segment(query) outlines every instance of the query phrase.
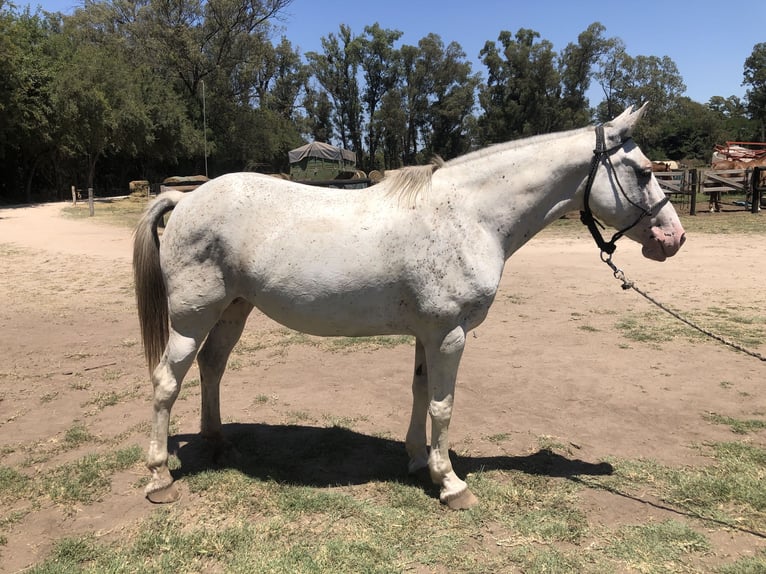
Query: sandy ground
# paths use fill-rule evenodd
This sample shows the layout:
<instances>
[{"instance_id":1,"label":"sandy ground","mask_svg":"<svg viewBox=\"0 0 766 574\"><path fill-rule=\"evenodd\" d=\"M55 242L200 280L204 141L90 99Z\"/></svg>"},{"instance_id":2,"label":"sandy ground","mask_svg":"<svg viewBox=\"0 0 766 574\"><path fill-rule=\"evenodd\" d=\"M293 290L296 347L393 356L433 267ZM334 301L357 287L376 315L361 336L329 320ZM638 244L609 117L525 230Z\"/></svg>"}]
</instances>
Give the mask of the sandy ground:
<instances>
[{"instance_id":1,"label":"sandy ground","mask_svg":"<svg viewBox=\"0 0 766 574\"><path fill-rule=\"evenodd\" d=\"M632 291L622 291L584 231L571 239L544 233L511 258L489 319L470 336L460 371L451 439L463 462L491 466L506 458L537 452L543 439L569 448L572 458L595 464L610 458L650 458L673 465L706 463L694 445L734 438L728 427L705 422L707 412L744 419L764 412L764 364L713 342L682 337L653 343L629 341L615 324L622 318L657 315L660 333L677 331L679 326ZM138 339L130 266L131 232L124 228L60 217L61 203L41 206L0 209L0 426L0 453L8 466L41 455L31 467L37 473L90 451L146 442L150 388ZM354 432L403 440L408 418L413 348L406 346L333 353L320 345L252 345L253 352L235 353L223 384L222 409L225 422L249 425L298 423L324 425L333 420L354 420ZM691 235L678 257L661 264L642 259L639 246L623 239L614 258L630 278L653 295L691 315L717 307L744 316L764 309L763 266L750 236ZM117 480L104 500L70 513L52 505L29 514L7 533L8 544L0 550L0 572L14 572L40 559L62 533L113 532L152 511L133 484L143 476L136 471ZM584 495L591 522L609 524L655 516L662 520L664 511L644 501L595 491ZM174 431L183 436L198 432L198 389L176 404ZM764 538L733 531L716 548L717 556L742 556L764 545ZM56 446L75 421L85 424L99 442L57 455ZM245 343L280 337L279 326L254 312L244 336ZM117 404L101 407L97 398L117 394ZM766 433L760 432L751 439L765 444Z\"/></svg>"}]
</instances>

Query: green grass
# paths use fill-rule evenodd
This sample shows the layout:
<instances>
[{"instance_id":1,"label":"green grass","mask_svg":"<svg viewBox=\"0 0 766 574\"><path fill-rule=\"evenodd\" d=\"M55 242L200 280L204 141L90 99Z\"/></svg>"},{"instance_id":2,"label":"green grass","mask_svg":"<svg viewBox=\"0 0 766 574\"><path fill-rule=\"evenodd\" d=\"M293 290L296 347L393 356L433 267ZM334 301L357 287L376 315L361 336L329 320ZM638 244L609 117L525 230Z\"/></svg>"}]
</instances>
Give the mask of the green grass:
<instances>
[{"instance_id":1,"label":"green grass","mask_svg":"<svg viewBox=\"0 0 766 574\"><path fill-rule=\"evenodd\" d=\"M683 313L684 317L704 329L746 348L752 348L766 344L766 315L755 312L744 314L739 308L711 306L706 309ZM681 338L691 341L700 341L706 338L705 334L682 323L670 315L657 310L627 313L615 323L615 327L629 340L656 346Z\"/></svg>"},{"instance_id":2,"label":"green grass","mask_svg":"<svg viewBox=\"0 0 766 574\"><path fill-rule=\"evenodd\" d=\"M89 454L76 461L56 467L39 477L35 482L37 493L48 497L55 502L63 504L84 503L90 503L100 499L108 492L111 484L110 475L118 471L127 469L143 459L143 450L136 445L125 449L121 449L109 454Z\"/></svg>"},{"instance_id":3,"label":"green grass","mask_svg":"<svg viewBox=\"0 0 766 574\"><path fill-rule=\"evenodd\" d=\"M766 532L766 493L761 485L766 469L766 450L755 445L733 442L699 446L700 452L711 459L709 465L676 468L645 460L616 461L613 476L579 476L575 480L518 470L477 470L466 478L481 503L466 512L447 511L422 484L405 479L367 480L346 485L308 484L294 472L292 463L246 436L233 437L242 456L236 468L209 469L186 474L183 479L191 500L204 501L204 506L187 503L158 508L118 538L97 538L91 533L60 539L45 560L29 572L109 572L160 571L282 572L286 573L444 571L484 574L510 571L606 574L614 571L689 572L711 552L710 532L717 530ZM142 450L136 447L112 454L90 455L53 469L49 478L27 478L12 469L0 467L0 498L45 496L61 505L90 504L108 493L110 476L139 462ZM583 509L582 496L590 487L641 499L649 494L677 511L672 518L641 522L630 520L611 526L599 524ZM337 465L346 455L337 443L352 431L328 429L318 445L297 436L294 456L303 460L311 453ZM758 572L766 557L762 554L724 564L720 573ZM535 455L539 463L556 457L549 449ZM563 447L542 436L539 442L557 449ZM247 469L270 468L268 477ZM496 444L507 437L495 435L485 439Z\"/></svg>"},{"instance_id":4,"label":"green grass","mask_svg":"<svg viewBox=\"0 0 766 574\"><path fill-rule=\"evenodd\" d=\"M614 536L614 540L610 542L606 548L606 555L619 560L637 571L650 571L665 563L680 562L686 555L705 552L711 548L707 537L683 523L673 520L667 520L662 522L627 526L618 529Z\"/></svg>"},{"instance_id":5,"label":"green grass","mask_svg":"<svg viewBox=\"0 0 766 574\"><path fill-rule=\"evenodd\" d=\"M78 201L77 205L65 207L61 210L64 217L71 219L91 220L125 227L134 228L148 203L145 198L141 200L128 198L124 199L101 200L94 202L94 214L91 218L87 201Z\"/></svg>"},{"instance_id":6,"label":"green grass","mask_svg":"<svg viewBox=\"0 0 766 574\"><path fill-rule=\"evenodd\" d=\"M313 346L325 351L343 353L350 353L358 351L370 351L385 348L392 348L403 345L414 346L414 337L404 335L353 337L317 337L282 327L270 331L256 332L245 332L231 354L237 357L243 357L258 351L267 350L280 353L293 346ZM237 362L241 369L241 363Z\"/></svg>"},{"instance_id":7,"label":"green grass","mask_svg":"<svg viewBox=\"0 0 766 574\"><path fill-rule=\"evenodd\" d=\"M766 429L766 420L760 419L738 419L714 413L710 413L705 416L705 419L715 424L728 425L735 434L746 434L761 430Z\"/></svg>"},{"instance_id":8,"label":"green grass","mask_svg":"<svg viewBox=\"0 0 766 574\"><path fill-rule=\"evenodd\" d=\"M623 492L633 493L648 490L664 502L689 513L694 516L734 528L744 528L759 532L766 532L766 491L763 487L763 481L766 474L766 449L757 445L739 442L725 442L699 446L700 453L711 459L711 464L700 467L675 468L662 465L650 460L616 461L615 466L617 470L613 476L592 479L592 483Z\"/></svg>"}]
</instances>

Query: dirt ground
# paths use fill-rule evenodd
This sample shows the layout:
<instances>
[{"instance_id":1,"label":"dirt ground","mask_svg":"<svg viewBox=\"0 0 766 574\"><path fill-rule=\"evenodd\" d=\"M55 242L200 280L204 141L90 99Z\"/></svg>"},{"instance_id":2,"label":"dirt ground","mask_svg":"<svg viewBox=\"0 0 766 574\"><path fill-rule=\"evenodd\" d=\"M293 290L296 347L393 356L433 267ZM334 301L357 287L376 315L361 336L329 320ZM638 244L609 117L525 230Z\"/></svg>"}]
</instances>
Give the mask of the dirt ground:
<instances>
[{"instance_id":1,"label":"dirt ground","mask_svg":"<svg viewBox=\"0 0 766 574\"><path fill-rule=\"evenodd\" d=\"M571 449L571 458L595 464L610 458L649 458L675 466L705 463L694 444L733 439L728 427L705 422L707 412L743 419L764 414L764 364L713 342L681 338L655 344L628 340L615 324L621 316L661 313L632 291L622 291L584 231L573 238L543 233L510 259L490 318L470 336L460 371L451 436L454 450L462 457L486 458L536 453L542 437ZM41 455L32 468L36 474L91 451L147 443L150 387L139 342L130 268L131 231L125 228L60 217L61 203L41 206L0 209L0 448L4 466ZM301 344L277 346L251 344L252 352L236 354L222 385L222 413L226 423L331 424L335 420L354 420L354 431L403 441L409 413L413 349L409 345L332 353L322 346ZM762 258L752 236L691 235L679 255L663 264L642 259L639 246L623 239L614 259L638 285L681 311L694 313L712 307L762 310L766 301ZM43 558L57 537L85 532L106 536L153 511L134 484L145 475L140 469L117 477L105 499L67 513L52 503L29 514L7 533L7 543L0 551L0 572L15 572ZM584 495L591 522L613 524L668 516L650 501L596 491ZM733 531L715 537L717 556L743 556L766 545L765 537ZM198 388L177 402L172 431L181 436L198 432ZM98 441L57 455L56 447L76 420L86 425ZM244 338L257 342L280 333L278 326L254 312ZM758 444L766 443L765 431L751 435ZM107 408L98 401L116 397ZM672 331L678 324L664 321ZM199 377L194 370L186 381Z\"/></svg>"}]
</instances>

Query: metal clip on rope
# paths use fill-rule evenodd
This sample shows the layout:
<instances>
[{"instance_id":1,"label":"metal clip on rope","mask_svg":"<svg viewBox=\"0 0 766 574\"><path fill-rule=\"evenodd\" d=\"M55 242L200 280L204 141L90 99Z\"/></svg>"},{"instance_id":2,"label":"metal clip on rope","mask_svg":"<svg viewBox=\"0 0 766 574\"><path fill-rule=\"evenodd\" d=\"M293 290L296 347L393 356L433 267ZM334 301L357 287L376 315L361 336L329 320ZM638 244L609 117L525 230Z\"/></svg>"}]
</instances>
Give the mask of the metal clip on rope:
<instances>
[{"instance_id":1,"label":"metal clip on rope","mask_svg":"<svg viewBox=\"0 0 766 574\"><path fill-rule=\"evenodd\" d=\"M633 287L632 282L628 281L622 269L618 268L612 261L612 254L602 250L600 256L601 256L601 260L605 263L612 269L614 277L622 282L621 286L623 290L627 290Z\"/></svg>"}]
</instances>

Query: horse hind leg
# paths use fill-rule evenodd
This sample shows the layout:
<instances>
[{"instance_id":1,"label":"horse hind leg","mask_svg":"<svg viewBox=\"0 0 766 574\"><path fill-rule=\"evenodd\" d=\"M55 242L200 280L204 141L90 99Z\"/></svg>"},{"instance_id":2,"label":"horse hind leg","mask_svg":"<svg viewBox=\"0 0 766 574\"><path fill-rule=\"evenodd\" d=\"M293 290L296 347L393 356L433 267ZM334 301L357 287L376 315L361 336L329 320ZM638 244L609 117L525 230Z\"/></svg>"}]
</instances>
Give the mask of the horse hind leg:
<instances>
[{"instance_id":1,"label":"horse hind leg","mask_svg":"<svg viewBox=\"0 0 766 574\"><path fill-rule=\"evenodd\" d=\"M147 466L151 473L151 479L144 492L150 501L158 503L173 502L178 499L179 493L173 483L173 479L167 466L168 456L167 444L168 440L170 413L180 390L181 384L191 365L204 335L196 337L182 334L171 327L168 342L160 362L152 373L153 395L153 412L151 436L147 458Z\"/></svg>"},{"instance_id":2,"label":"horse hind leg","mask_svg":"<svg viewBox=\"0 0 766 574\"><path fill-rule=\"evenodd\" d=\"M216 324L210 332L198 356L198 361L201 383L201 435L214 444L216 451L216 457L221 454L224 446L220 412L220 384L230 353L240 338L248 317L253 308L252 304L242 299L236 299L225 310Z\"/></svg>"},{"instance_id":3,"label":"horse hind leg","mask_svg":"<svg viewBox=\"0 0 766 574\"><path fill-rule=\"evenodd\" d=\"M152 373L153 395L153 408L152 427L147 462L151 475L150 481L144 491L150 501L158 503L173 502L180 496L167 465L168 457L167 445L171 410L179 394L182 382L192 364L203 341L217 321L224 307L222 303L203 307L194 312L182 313L171 317L168 341L161 360Z\"/></svg>"},{"instance_id":4,"label":"horse hind leg","mask_svg":"<svg viewBox=\"0 0 766 574\"><path fill-rule=\"evenodd\" d=\"M429 402L428 381L428 371L424 347L420 339L416 339L414 372L412 384L412 395L413 401L409 426L406 437L406 449L409 457L408 470L410 474L418 474L428 466L428 455L426 429Z\"/></svg>"}]
</instances>

